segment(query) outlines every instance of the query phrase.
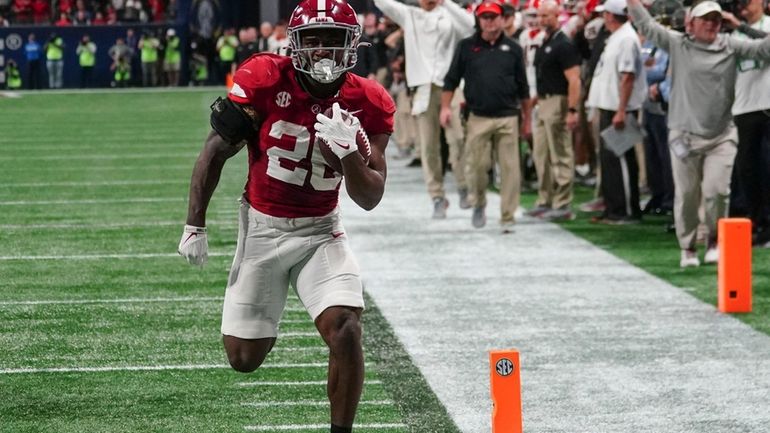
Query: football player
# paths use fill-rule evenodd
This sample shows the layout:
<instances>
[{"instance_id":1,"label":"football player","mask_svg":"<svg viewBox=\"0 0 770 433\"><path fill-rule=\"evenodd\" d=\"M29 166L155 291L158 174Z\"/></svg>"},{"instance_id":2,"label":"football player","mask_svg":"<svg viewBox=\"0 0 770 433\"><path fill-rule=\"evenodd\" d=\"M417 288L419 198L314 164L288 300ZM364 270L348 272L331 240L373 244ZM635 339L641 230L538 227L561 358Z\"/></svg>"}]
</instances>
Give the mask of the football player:
<instances>
[{"instance_id":1,"label":"football player","mask_svg":"<svg viewBox=\"0 0 770 433\"><path fill-rule=\"evenodd\" d=\"M202 265L207 260L206 211L225 161L246 146L248 150L248 176L240 209L238 241L225 295L221 331L230 365L239 372L251 372L261 365L276 342L278 325L286 302L288 287L293 287L329 348L328 395L331 405L331 432L350 432L363 385L364 369L360 318L364 305L359 267L350 250L338 209L339 188L343 180L350 199L366 210L372 210L382 199L386 175L385 148L392 130L395 107L390 95L376 81L365 79L348 72L355 64L361 30L354 9L342 0L302 0L294 10L289 23L290 57L263 53L252 56L237 69L228 99L219 99L212 104L211 131L194 167L190 188L188 216L178 251L193 265ZM372 147L368 163L357 149L356 135L361 128L368 136ZM328 166L318 146L327 146L341 162L342 174Z\"/></svg>"}]
</instances>

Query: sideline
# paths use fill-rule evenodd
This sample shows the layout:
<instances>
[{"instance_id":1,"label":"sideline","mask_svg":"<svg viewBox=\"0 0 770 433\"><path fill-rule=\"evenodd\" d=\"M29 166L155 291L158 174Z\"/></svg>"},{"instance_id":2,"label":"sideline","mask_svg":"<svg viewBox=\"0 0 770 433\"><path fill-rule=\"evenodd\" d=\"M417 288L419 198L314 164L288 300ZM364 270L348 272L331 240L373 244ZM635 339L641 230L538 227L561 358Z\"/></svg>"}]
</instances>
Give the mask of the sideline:
<instances>
[{"instance_id":1,"label":"sideline","mask_svg":"<svg viewBox=\"0 0 770 433\"><path fill-rule=\"evenodd\" d=\"M529 433L619 432L715 432L766 431L770 421L770 338L663 281L552 224L522 219L511 234L503 235L496 224L499 213L499 196L488 194L488 227L473 230L470 210L459 210L454 185L448 185L449 210L447 220L430 220L431 203L425 189L420 168L402 168L403 162L390 159L386 194L381 204L371 212L360 210L348 199L341 201L343 221L362 270L366 288L404 346L460 430L466 433L489 433L490 425L488 350L514 348L521 352L524 430Z\"/></svg>"}]
</instances>

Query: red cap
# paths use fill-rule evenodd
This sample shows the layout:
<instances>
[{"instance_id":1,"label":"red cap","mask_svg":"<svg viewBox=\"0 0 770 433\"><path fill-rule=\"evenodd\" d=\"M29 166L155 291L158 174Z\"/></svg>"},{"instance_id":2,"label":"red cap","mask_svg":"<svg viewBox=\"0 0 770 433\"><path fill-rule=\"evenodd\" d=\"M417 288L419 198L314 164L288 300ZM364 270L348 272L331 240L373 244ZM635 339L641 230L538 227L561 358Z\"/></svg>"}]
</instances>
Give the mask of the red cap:
<instances>
[{"instance_id":1,"label":"red cap","mask_svg":"<svg viewBox=\"0 0 770 433\"><path fill-rule=\"evenodd\" d=\"M485 13L492 13L498 15L503 15L503 9L501 5L495 2L484 2L477 7L475 13L477 17Z\"/></svg>"}]
</instances>

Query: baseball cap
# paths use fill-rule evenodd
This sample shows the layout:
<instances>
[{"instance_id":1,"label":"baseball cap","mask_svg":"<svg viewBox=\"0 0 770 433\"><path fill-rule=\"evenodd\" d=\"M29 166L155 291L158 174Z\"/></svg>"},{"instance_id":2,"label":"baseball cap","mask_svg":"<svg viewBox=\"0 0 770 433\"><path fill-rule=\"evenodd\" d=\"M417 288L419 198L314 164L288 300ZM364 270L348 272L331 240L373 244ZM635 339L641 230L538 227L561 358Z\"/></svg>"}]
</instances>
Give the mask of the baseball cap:
<instances>
[{"instance_id":1,"label":"baseball cap","mask_svg":"<svg viewBox=\"0 0 770 433\"><path fill-rule=\"evenodd\" d=\"M596 8L596 12L602 12L606 11L614 15L626 16L627 14L626 8L627 4L626 0L607 0L601 5Z\"/></svg>"},{"instance_id":2,"label":"baseball cap","mask_svg":"<svg viewBox=\"0 0 770 433\"><path fill-rule=\"evenodd\" d=\"M477 17L485 13L492 13L498 15L503 15L503 9L501 5L497 3L491 2L484 2L477 7L475 13Z\"/></svg>"},{"instance_id":3,"label":"baseball cap","mask_svg":"<svg viewBox=\"0 0 770 433\"><path fill-rule=\"evenodd\" d=\"M721 6L717 2L709 0L707 0L697 4L697 5L692 8L691 13L691 17L703 17L711 13L716 12L721 14L722 10Z\"/></svg>"}]
</instances>

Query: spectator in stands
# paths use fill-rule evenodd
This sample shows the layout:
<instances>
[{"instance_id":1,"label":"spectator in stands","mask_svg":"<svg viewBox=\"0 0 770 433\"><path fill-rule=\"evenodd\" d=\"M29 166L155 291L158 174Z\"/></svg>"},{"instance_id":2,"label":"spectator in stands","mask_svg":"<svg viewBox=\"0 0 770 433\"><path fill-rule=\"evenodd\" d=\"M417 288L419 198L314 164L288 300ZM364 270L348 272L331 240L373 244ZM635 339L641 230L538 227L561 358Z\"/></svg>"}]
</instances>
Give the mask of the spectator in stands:
<instances>
[{"instance_id":1,"label":"spectator in stands","mask_svg":"<svg viewBox=\"0 0 770 433\"><path fill-rule=\"evenodd\" d=\"M140 51L142 76L142 83L143 87L155 87L158 83L157 69L158 57L160 46L160 42L151 30L145 30L138 43L138 47Z\"/></svg>"},{"instance_id":2,"label":"spectator in stands","mask_svg":"<svg viewBox=\"0 0 770 433\"><path fill-rule=\"evenodd\" d=\"M91 15L87 11L79 10L75 12L72 20L72 24L82 26L90 25L91 21L89 17Z\"/></svg>"},{"instance_id":3,"label":"spectator in stands","mask_svg":"<svg viewBox=\"0 0 770 433\"><path fill-rule=\"evenodd\" d=\"M523 122L526 134L530 124L530 97L524 64L524 54L520 46L503 34L503 7L497 3L485 2L477 7L476 14L479 20L479 29L476 34L460 41L444 80L440 116L441 124L447 126L452 116L450 104L455 90L459 85L461 80L465 80L464 92L467 106L470 113L466 123L467 135L465 143L467 166L454 169L466 169L470 203L473 207L471 222L473 227L480 228L486 224L486 191L489 181L488 173L492 166L492 151L496 151L501 173L501 211L500 224L504 233L509 232L515 221L514 215L519 204L521 180L519 157L519 117Z\"/></svg>"},{"instance_id":4,"label":"spectator in stands","mask_svg":"<svg viewBox=\"0 0 770 433\"><path fill-rule=\"evenodd\" d=\"M22 86L22 80L20 71L16 63L13 59L9 59L6 65L6 85L9 90L21 90Z\"/></svg>"},{"instance_id":5,"label":"spectator in stands","mask_svg":"<svg viewBox=\"0 0 770 433\"><path fill-rule=\"evenodd\" d=\"M266 21L261 23L259 30L258 51L261 52L271 52L271 44L270 40L273 35L274 27L272 23Z\"/></svg>"},{"instance_id":6,"label":"spectator in stands","mask_svg":"<svg viewBox=\"0 0 770 433\"><path fill-rule=\"evenodd\" d=\"M48 24L50 21L50 2L45 0L33 0L31 7L32 11L33 21L36 24Z\"/></svg>"},{"instance_id":7,"label":"spectator in stands","mask_svg":"<svg viewBox=\"0 0 770 433\"><path fill-rule=\"evenodd\" d=\"M91 19L91 11L87 8L84 0L77 0L75 6L75 10L71 13L72 19L73 24L78 25L90 25Z\"/></svg>"},{"instance_id":8,"label":"spectator in stands","mask_svg":"<svg viewBox=\"0 0 770 433\"><path fill-rule=\"evenodd\" d=\"M225 77L230 74L235 60L237 49L239 43L238 39L235 35L235 31L232 27L225 30L223 35L218 38L216 45L216 50L218 54L219 66L219 73L220 75L218 79L220 83L224 83Z\"/></svg>"},{"instance_id":9,"label":"spectator in stands","mask_svg":"<svg viewBox=\"0 0 770 433\"><path fill-rule=\"evenodd\" d=\"M181 61L180 39L176 34L175 29L169 28L166 33L164 64L164 71L166 75L166 82L168 86L178 86L179 84L180 67Z\"/></svg>"},{"instance_id":10,"label":"spectator in stands","mask_svg":"<svg viewBox=\"0 0 770 433\"><path fill-rule=\"evenodd\" d=\"M406 72L407 86L416 88L413 98L412 111L417 117L423 174L433 206L432 219L445 219L449 201L445 198L444 179L441 155L440 134L441 128L439 116L441 105L441 94L445 76L459 40L473 34L475 21L473 16L453 1L419 0L419 7L409 6L394 0L374 0L375 5L386 15L403 29L407 68Z\"/></svg>"},{"instance_id":11,"label":"spectator in stands","mask_svg":"<svg viewBox=\"0 0 770 433\"><path fill-rule=\"evenodd\" d=\"M64 67L63 56L65 45L63 39L55 33L52 33L44 47L44 50L46 54L46 65L48 73L49 83L49 88L54 89L59 89L63 87L63 75Z\"/></svg>"},{"instance_id":12,"label":"spectator in stands","mask_svg":"<svg viewBox=\"0 0 770 433\"><path fill-rule=\"evenodd\" d=\"M59 19L54 23L54 25L60 27L64 27L71 26L72 24L67 13L63 12L62 11L59 15Z\"/></svg>"},{"instance_id":13,"label":"spectator in stands","mask_svg":"<svg viewBox=\"0 0 770 433\"><path fill-rule=\"evenodd\" d=\"M605 27L610 33L593 77L586 106L599 110L599 130L603 131L610 127L620 130L624 129L630 117L637 117L647 93L646 79L642 61L639 37L628 19L626 9L626 0L607 0L604 4L603 18ZM605 208L601 216L594 219L594 222L616 225L638 223L641 217L641 211L639 207L639 170L634 147L618 150L616 142L608 142L600 136L600 151L601 185ZM619 157L616 152L622 152Z\"/></svg>"},{"instance_id":14,"label":"spectator in stands","mask_svg":"<svg viewBox=\"0 0 770 433\"><path fill-rule=\"evenodd\" d=\"M707 229L705 263L717 263L719 259L717 244L717 220L727 215L731 174L736 153L737 134L730 111L734 101L735 85L740 61L755 59L770 63L770 38L754 41L749 41L721 33L722 10L717 2L706 0L693 7L687 35L666 29L654 21L639 0L628 0L629 10L639 31L657 46L670 53L671 91L668 124L675 192L674 211L677 237L681 251L680 267L700 266L695 243L699 221L699 208L703 203L705 222Z\"/></svg>"},{"instance_id":15,"label":"spectator in stands","mask_svg":"<svg viewBox=\"0 0 770 433\"><path fill-rule=\"evenodd\" d=\"M14 18L14 24L30 24L32 21L32 8L31 6L32 0L14 0L12 8L12 14Z\"/></svg>"},{"instance_id":16,"label":"spectator in stands","mask_svg":"<svg viewBox=\"0 0 770 433\"><path fill-rule=\"evenodd\" d=\"M82 36L80 43L76 49L76 53L78 56L81 73L80 88L87 88L92 86L92 82L93 72L96 61L96 55L97 47L95 43L91 41L88 34Z\"/></svg>"},{"instance_id":17,"label":"spectator in stands","mask_svg":"<svg viewBox=\"0 0 770 433\"><path fill-rule=\"evenodd\" d=\"M104 15L101 11L97 11L94 13L94 17L91 23L93 25L104 25L108 24L108 22Z\"/></svg>"},{"instance_id":18,"label":"spectator in stands","mask_svg":"<svg viewBox=\"0 0 770 433\"><path fill-rule=\"evenodd\" d=\"M28 41L24 47L27 64L27 89L42 89L41 74L41 60L43 56L42 46L36 41L36 36L33 32L28 35Z\"/></svg>"},{"instance_id":19,"label":"spectator in stands","mask_svg":"<svg viewBox=\"0 0 770 433\"><path fill-rule=\"evenodd\" d=\"M9 27L10 25L9 21L0 13L0 27Z\"/></svg>"},{"instance_id":20,"label":"spectator in stands","mask_svg":"<svg viewBox=\"0 0 770 433\"><path fill-rule=\"evenodd\" d=\"M549 220L569 220L575 218L572 210L574 167L574 157L572 139L572 132L578 125L578 106L580 94L580 57L572 41L559 29L559 5L554 1L548 0L541 3L537 13L539 26L544 33L543 44L536 49L533 65L535 70L538 109L535 116L535 129L533 137L533 158L538 176L538 197L535 203L535 208L527 214Z\"/></svg>"}]
</instances>

